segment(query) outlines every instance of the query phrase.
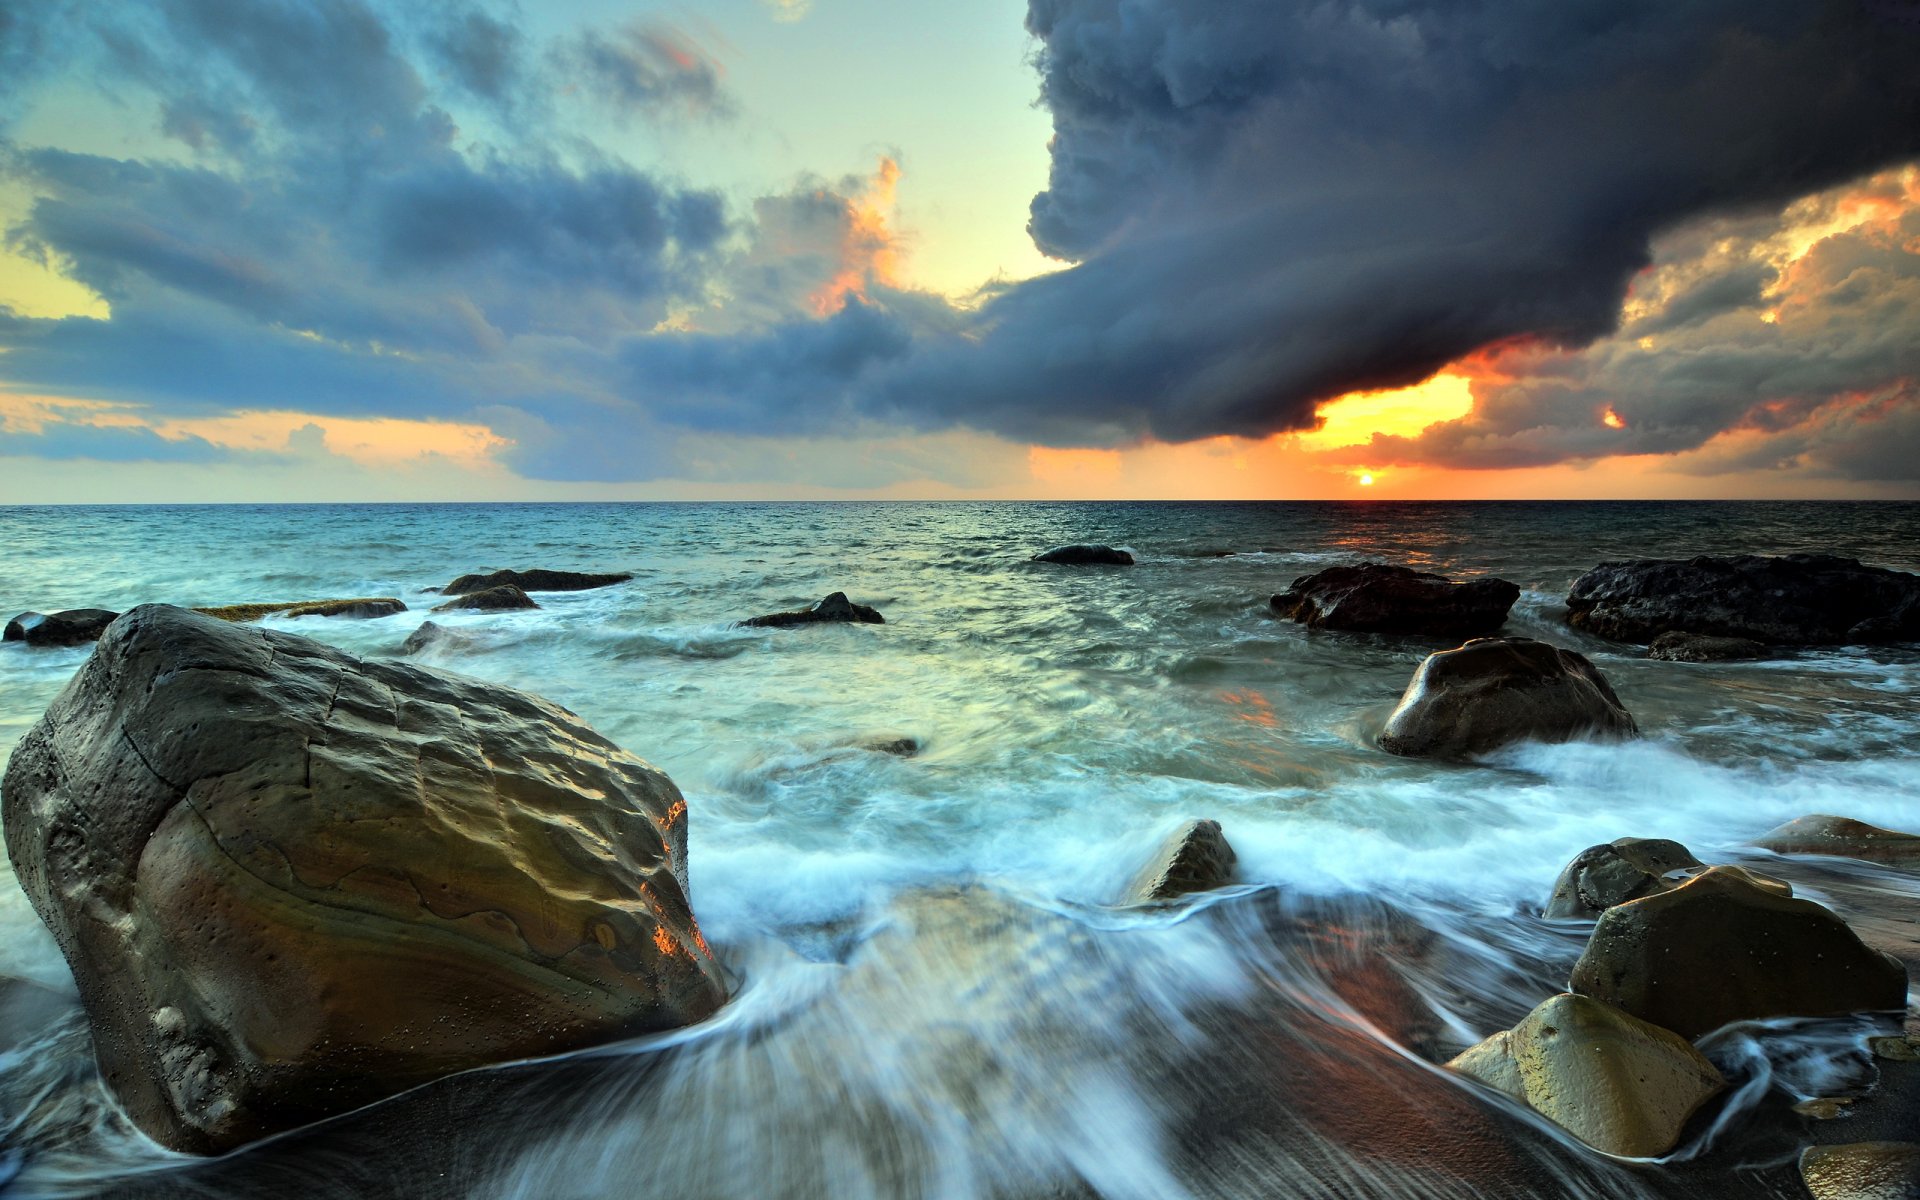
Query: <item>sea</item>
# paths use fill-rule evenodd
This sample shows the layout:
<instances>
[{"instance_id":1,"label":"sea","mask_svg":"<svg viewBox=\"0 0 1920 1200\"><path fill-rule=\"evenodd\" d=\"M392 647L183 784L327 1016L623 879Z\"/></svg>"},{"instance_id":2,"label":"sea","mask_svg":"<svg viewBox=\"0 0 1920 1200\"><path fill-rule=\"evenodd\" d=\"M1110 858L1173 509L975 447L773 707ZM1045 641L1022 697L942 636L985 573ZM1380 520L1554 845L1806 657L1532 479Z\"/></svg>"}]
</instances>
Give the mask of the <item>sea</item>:
<instances>
[{"instance_id":1,"label":"sea","mask_svg":"<svg viewBox=\"0 0 1920 1200\"><path fill-rule=\"evenodd\" d=\"M1769 865L1749 839L1810 812L1920 831L1920 649L1816 648L1757 663L1671 664L1565 626L1565 596L1574 578L1602 561L1815 550L1920 572L1920 504L1830 502L802 503L0 507L0 613L395 595L410 611L383 619L269 618L265 624L369 657L396 657L454 576L508 567L632 572L618 587L538 595L538 611L432 615L459 633L411 661L545 695L670 775L688 797L692 905L735 991L713 1020L665 1036L468 1074L214 1161L171 1154L134 1132L88 1069L82 1019L0 1051L0 1191L10 1196L781 1197L1790 1195L1800 1134L1777 1115L1787 1102L1870 1083L1859 1022L1807 1022L1768 1040L1735 1032L1713 1048L1734 1093L1661 1164L1612 1160L1438 1065L1563 988L1586 929L1539 915L1560 868L1586 846L1626 836L1678 839L1703 860ZM1369 559L1522 588L1505 630L1579 650L1602 670L1642 729L1633 742L1517 745L1467 765L1395 758L1373 740L1435 639L1317 632L1273 617L1268 600L1302 574ZM1182 904L1140 910L1120 901L1165 838L1194 818L1216 819L1239 857L1236 885ZM8 754L90 652L0 645L0 756ZM0 871L0 974L70 994L67 966L8 871ZM746 629L740 619L807 605L837 590L884 613L885 624ZM1802 894L1920 896L1898 875L1867 867L1799 877ZM1083 541L1130 549L1135 567L1065 567L1029 561L1046 547ZM875 748L906 737L912 757Z\"/></svg>"}]
</instances>

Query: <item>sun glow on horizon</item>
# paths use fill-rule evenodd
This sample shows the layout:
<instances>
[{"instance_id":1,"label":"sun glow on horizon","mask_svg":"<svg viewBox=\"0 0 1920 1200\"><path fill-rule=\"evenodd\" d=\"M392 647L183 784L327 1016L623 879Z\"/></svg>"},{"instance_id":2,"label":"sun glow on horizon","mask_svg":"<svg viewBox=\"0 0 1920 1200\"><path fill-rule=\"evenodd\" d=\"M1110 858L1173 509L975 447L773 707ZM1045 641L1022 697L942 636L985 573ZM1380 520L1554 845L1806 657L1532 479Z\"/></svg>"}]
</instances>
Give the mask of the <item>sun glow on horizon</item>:
<instances>
[{"instance_id":1,"label":"sun glow on horizon","mask_svg":"<svg viewBox=\"0 0 1920 1200\"><path fill-rule=\"evenodd\" d=\"M1435 423L1458 419L1470 412L1474 403L1469 376L1444 371L1420 383L1402 388L1350 393L1320 404L1318 414L1322 422L1318 429L1293 435L1303 448L1319 451L1366 444L1377 434L1413 437Z\"/></svg>"}]
</instances>

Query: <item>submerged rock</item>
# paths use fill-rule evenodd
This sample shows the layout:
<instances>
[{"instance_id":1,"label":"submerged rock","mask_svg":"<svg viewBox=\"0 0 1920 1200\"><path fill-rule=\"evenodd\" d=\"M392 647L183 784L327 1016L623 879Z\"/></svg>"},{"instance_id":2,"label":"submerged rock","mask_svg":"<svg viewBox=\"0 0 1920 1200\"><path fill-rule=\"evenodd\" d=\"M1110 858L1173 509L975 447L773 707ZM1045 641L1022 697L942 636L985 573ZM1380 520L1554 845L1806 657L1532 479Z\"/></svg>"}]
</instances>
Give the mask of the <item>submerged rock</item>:
<instances>
[{"instance_id":1,"label":"submerged rock","mask_svg":"<svg viewBox=\"0 0 1920 1200\"><path fill-rule=\"evenodd\" d=\"M467 611L504 611L537 609L541 607L519 587L510 584L493 587L485 590L461 594L432 608L432 612Z\"/></svg>"},{"instance_id":2,"label":"submerged rock","mask_svg":"<svg viewBox=\"0 0 1920 1200\"><path fill-rule=\"evenodd\" d=\"M787 627L827 622L884 624L884 617L872 607L852 603L844 592L834 592L808 608L760 616L738 622L743 627Z\"/></svg>"},{"instance_id":3,"label":"submerged rock","mask_svg":"<svg viewBox=\"0 0 1920 1200\"><path fill-rule=\"evenodd\" d=\"M1237 857L1217 821L1205 819L1190 821L1169 836L1153 859L1128 887L1123 903L1136 904L1173 900L1185 895L1211 890L1232 883Z\"/></svg>"},{"instance_id":4,"label":"submerged rock","mask_svg":"<svg viewBox=\"0 0 1920 1200\"><path fill-rule=\"evenodd\" d=\"M1538 1006L1512 1030L1499 1032L1455 1058L1448 1066L1516 1098L1598 1150L1627 1157L1653 1157L1672 1150L1691 1115L1726 1086L1721 1073L1682 1037L1587 996L1561 993Z\"/></svg>"},{"instance_id":5,"label":"submerged rock","mask_svg":"<svg viewBox=\"0 0 1920 1200\"><path fill-rule=\"evenodd\" d=\"M1903 866L1920 864L1920 836L1886 829L1852 819L1822 814L1812 814L1776 827L1752 841L1754 846L1782 854L1828 855Z\"/></svg>"},{"instance_id":6,"label":"submerged rock","mask_svg":"<svg viewBox=\"0 0 1920 1200\"><path fill-rule=\"evenodd\" d=\"M501 570L486 574L467 574L457 578L441 590L445 595L456 596L482 592L505 586L512 586L524 592L590 590L632 580L632 573L586 573L536 569L527 571Z\"/></svg>"},{"instance_id":7,"label":"submerged rock","mask_svg":"<svg viewBox=\"0 0 1920 1200\"><path fill-rule=\"evenodd\" d=\"M885 736L873 738L862 743L862 748L872 752L900 758L913 758L919 754L921 747L919 740L911 736Z\"/></svg>"},{"instance_id":8,"label":"submerged rock","mask_svg":"<svg viewBox=\"0 0 1920 1200\"><path fill-rule=\"evenodd\" d=\"M1802 1177L1814 1200L1912 1200L1920 1195L1920 1144L1905 1142L1865 1142L1807 1147L1798 1160Z\"/></svg>"},{"instance_id":9,"label":"submerged rock","mask_svg":"<svg viewBox=\"0 0 1920 1200\"><path fill-rule=\"evenodd\" d=\"M1718 866L1673 889L1609 908L1601 917L1570 978L1572 988L1692 1039L1734 1021L1781 1016L1822 1016L1904 1008L1908 975L1897 959L1867 947L1840 917L1816 903L1786 896L1743 872Z\"/></svg>"},{"instance_id":10,"label":"submerged rock","mask_svg":"<svg viewBox=\"0 0 1920 1200\"><path fill-rule=\"evenodd\" d=\"M51 646L60 647L86 644L95 641L120 614L105 609L77 609L48 614L24 612L9 621L0 635L0 641L22 641L31 646Z\"/></svg>"},{"instance_id":11,"label":"submerged rock","mask_svg":"<svg viewBox=\"0 0 1920 1200\"><path fill-rule=\"evenodd\" d=\"M1592 918L1617 905L1659 891L1668 890L1685 881L1688 872L1705 868L1684 845L1670 840L1627 837L1585 849L1564 868L1555 883L1543 915L1557 919Z\"/></svg>"},{"instance_id":12,"label":"submerged rock","mask_svg":"<svg viewBox=\"0 0 1920 1200\"><path fill-rule=\"evenodd\" d=\"M1655 660L1696 663L1752 660L1769 656L1770 652L1765 644L1748 638L1720 637L1676 631L1670 631L1657 636L1651 644L1647 657Z\"/></svg>"},{"instance_id":13,"label":"submerged rock","mask_svg":"<svg viewBox=\"0 0 1920 1200\"><path fill-rule=\"evenodd\" d=\"M407 606L395 597L364 597L360 598L270 603L255 603L196 608L192 611L220 619L235 622L253 622L270 615L291 618L311 616L333 616L363 619L375 619L407 611Z\"/></svg>"},{"instance_id":14,"label":"submerged rock","mask_svg":"<svg viewBox=\"0 0 1920 1200\"><path fill-rule=\"evenodd\" d=\"M1076 544L1052 548L1032 556L1030 561L1067 565L1134 565L1135 559L1127 551L1104 545Z\"/></svg>"},{"instance_id":15,"label":"submerged rock","mask_svg":"<svg viewBox=\"0 0 1920 1200\"><path fill-rule=\"evenodd\" d=\"M523 692L393 662L361 660L306 638L146 605L120 619L14 752L0 794L7 849L21 885L63 949L87 1008L105 1081L141 1129L173 1149L213 1152L378 1099L447 1073L698 1021L724 1003L725 990L686 900L686 803L670 780L558 707Z\"/></svg>"},{"instance_id":16,"label":"submerged rock","mask_svg":"<svg viewBox=\"0 0 1920 1200\"><path fill-rule=\"evenodd\" d=\"M1630 737L1638 728L1598 669L1580 654L1526 637L1475 639L1456 649L1432 654L1422 663L1379 736L1379 745L1390 753L1419 757L1460 758L1482 753L1525 739L1559 742L1589 737Z\"/></svg>"},{"instance_id":17,"label":"submerged rock","mask_svg":"<svg viewBox=\"0 0 1920 1200\"><path fill-rule=\"evenodd\" d=\"M409 635L402 644L400 654L409 656L417 655L431 648L451 648L471 645L474 639L467 631L451 629L428 620L424 622Z\"/></svg>"},{"instance_id":18,"label":"submerged rock","mask_svg":"<svg viewBox=\"0 0 1920 1200\"><path fill-rule=\"evenodd\" d=\"M1287 592L1272 596L1271 606L1277 615L1316 628L1362 632L1466 636L1491 633L1504 623L1520 588L1504 579L1484 579L1458 583L1441 576L1375 562L1337 567L1297 578Z\"/></svg>"},{"instance_id":19,"label":"submerged rock","mask_svg":"<svg viewBox=\"0 0 1920 1200\"><path fill-rule=\"evenodd\" d=\"M1604 563L1576 579L1568 596L1568 624L1610 639L1645 643L1671 631L1789 645L1900 641L1920 638L1920 576L1860 565L1856 560L1821 554L1795 554L1776 558L1752 555Z\"/></svg>"}]
</instances>

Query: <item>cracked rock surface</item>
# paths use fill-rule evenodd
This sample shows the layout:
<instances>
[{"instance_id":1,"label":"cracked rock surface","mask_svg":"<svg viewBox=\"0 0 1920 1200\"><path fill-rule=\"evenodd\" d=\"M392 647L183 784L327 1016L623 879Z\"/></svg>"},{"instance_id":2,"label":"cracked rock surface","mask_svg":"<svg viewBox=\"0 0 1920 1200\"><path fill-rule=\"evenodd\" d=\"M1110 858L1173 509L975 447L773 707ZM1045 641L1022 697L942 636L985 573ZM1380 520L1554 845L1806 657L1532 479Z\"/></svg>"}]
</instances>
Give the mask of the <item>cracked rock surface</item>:
<instances>
[{"instance_id":1,"label":"cracked rock surface","mask_svg":"<svg viewBox=\"0 0 1920 1200\"><path fill-rule=\"evenodd\" d=\"M125 614L14 752L3 786L5 842L21 884L64 950L86 1006L104 1078L140 1128L173 1149L211 1153L375 1100L450 1072L686 1024L717 1010L726 992L686 899L686 802L668 777L604 739L573 714L527 693L399 663L359 659L311 640L155 605Z\"/></svg>"}]
</instances>

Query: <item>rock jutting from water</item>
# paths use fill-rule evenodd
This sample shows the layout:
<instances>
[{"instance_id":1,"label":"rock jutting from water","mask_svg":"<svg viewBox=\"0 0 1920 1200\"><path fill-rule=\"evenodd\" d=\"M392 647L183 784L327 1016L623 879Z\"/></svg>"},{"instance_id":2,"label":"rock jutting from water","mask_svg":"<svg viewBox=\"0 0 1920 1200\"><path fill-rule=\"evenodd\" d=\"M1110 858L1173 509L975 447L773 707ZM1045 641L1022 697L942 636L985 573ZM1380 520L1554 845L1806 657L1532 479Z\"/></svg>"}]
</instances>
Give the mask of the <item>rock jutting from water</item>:
<instances>
[{"instance_id":1,"label":"rock jutting from water","mask_svg":"<svg viewBox=\"0 0 1920 1200\"><path fill-rule=\"evenodd\" d=\"M1334 567L1295 579L1287 592L1274 595L1269 603L1276 614L1313 628L1347 631L1461 637L1494 633L1504 622L1521 589L1510 581L1492 578L1458 583L1441 576L1376 562Z\"/></svg>"},{"instance_id":2,"label":"rock jutting from water","mask_svg":"<svg viewBox=\"0 0 1920 1200\"><path fill-rule=\"evenodd\" d=\"M1163 902L1225 886L1233 881L1237 856L1224 834L1218 820L1202 819L1187 822L1166 839L1153 858L1127 888L1123 903L1132 904Z\"/></svg>"},{"instance_id":3,"label":"rock jutting from water","mask_svg":"<svg viewBox=\"0 0 1920 1200\"><path fill-rule=\"evenodd\" d=\"M1727 1086L1720 1072L1681 1036L1587 996L1562 993L1543 1002L1511 1030L1501 1031L1455 1058L1447 1066L1516 1098L1598 1150L1627 1157L1653 1157L1672 1150L1692 1113Z\"/></svg>"},{"instance_id":4,"label":"rock jutting from water","mask_svg":"<svg viewBox=\"0 0 1920 1200\"><path fill-rule=\"evenodd\" d=\"M1075 544L1055 547L1033 555L1029 561L1065 565L1109 565L1126 566L1135 564L1135 559L1129 552L1109 546L1092 544Z\"/></svg>"},{"instance_id":5,"label":"rock jutting from water","mask_svg":"<svg viewBox=\"0 0 1920 1200\"><path fill-rule=\"evenodd\" d=\"M1567 622L1575 628L1620 641L1647 643L1673 631L1781 645L1879 643L1920 639L1920 576L1865 566L1854 560L1826 554L1793 554L1780 557L1749 555L1603 563L1579 577L1569 590Z\"/></svg>"},{"instance_id":6,"label":"rock jutting from water","mask_svg":"<svg viewBox=\"0 0 1920 1200\"><path fill-rule=\"evenodd\" d=\"M764 615L739 621L739 625L747 627L789 627L820 623L852 623L885 624L884 618L875 608L851 602L844 592L834 592L808 608Z\"/></svg>"},{"instance_id":7,"label":"rock jutting from water","mask_svg":"<svg viewBox=\"0 0 1920 1200\"><path fill-rule=\"evenodd\" d=\"M1765 644L1748 638L1730 638L1674 631L1670 631L1657 636L1650 645L1647 657L1652 660L1695 663L1753 660L1768 657L1771 652Z\"/></svg>"},{"instance_id":8,"label":"rock jutting from water","mask_svg":"<svg viewBox=\"0 0 1920 1200\"><path fill-rule=\"evenodd\" d=\"M1624 738L1638 734L1635 722L1596 667L1577 653L1524 637L1473 639L1458 648L1429 655L1421 664L1378 738L1382 750L1412 757L1465 758L1523 740L1561 742L1590 737Z\"/></svg>"},{"instance_id":9,"label":"rock jutting from water","mask_svg":"<svg viewBox=\"0 0 1920 1200\"><path fill-rule=\"evenodd\" d=\"M1680 885L1693 871L1706 869L1685 846L1670 840L1626 837L1585 849L1564 868L1555 883L1543 915L1558 919L1593 919L1606 910L1624 902Z\"/></svg>"},{"instance_id":10,"label":"rock jutting from water","mask_svg":"<svg viewBox=\"0 0 1920 1200\"><path fill-rule=\"evenodd\" d=\"M1814 1200L1909 1200L1920 1195L1920 1143L1881 1141L1812 1146L1802 1151L1798 1165L1804 1182Z\"/></svg>"},{"instance_id":11,"label":"rock jutting from water","mask_svg":"<svg viewBox=\"0 0 1920 1200\"><path fill-rule=\"evenodd\" d=\"M0 633L0 641L21 641L30 646L62 647L80 645L95 641L120 614L105 609L75 609L48 614L24 612L11 619Z\"/></svg>"},{"instance_id":12,"label":"rock jutting from water","mask_svg":"<svg viewBox=\"0 0 1920 1200\"><path fill-rule=\"evenodd\" d=\"M235 622L253 622L268 616L291 618L316 616L376 619L408 611L406 605L396 597L362 597L358 598L266 603L252 603L196 608L192 611L220 619Z\"/></svg>"},{"instance_id":13,"label":"rock jutting from water","mask_svg":"<svg viewBox=\"0 0 1920 1200\"><path fill-rule=\"evenodd\" d=\"M686 803L672 781L556 706L523 692L403 664L360 659L306 638L156 605L126 613L16 748L0 792L7 850L21 885L62 949L86 1005L104 1079L135 1123L167 1147L216 1152L473 1067L696 1022L725 1003L725 989L686 899Z\"/></svg>"},{"instance_id":14,"label":"rock jutting from water","mask_svg":"<svg viewBox=\"0 0 1920 1200\"><path fill-rule=\"evenodd\" d=\"M591 590L628 581L633 578L632 573L589 573L534 569L529 571L501 570L486 574L469 574L460 576L440 590L444 595L455 596L481 592L504 586L512 586L526 592Z\"/></svg>"},{"instance_id":15,"label":"rock jutting from water","mask_svg":"<svg viewBox=\"0 0 1920 1200\"><path fill-rule=\"evenodd\" d=\"M1753 840L1752 845L1780 854L1837 856L1900 866L1920 865L1920 835L1890 830L1852 819L1824 814L1812 814L1794 820L1770 830Z\"/></svg>"},{"instance_id":16,"label":"rock jutting from water","mask_svg":"<svg viewBox=\"0 0 1920 1200\"><path fill-rule=\"evenodd\" d=\"M435 613L457 611L512 611L536 609L542 607L516 585L505 584L482 590L460 594L434 607L431 611Z\"/></svg>"}]
</instances>

